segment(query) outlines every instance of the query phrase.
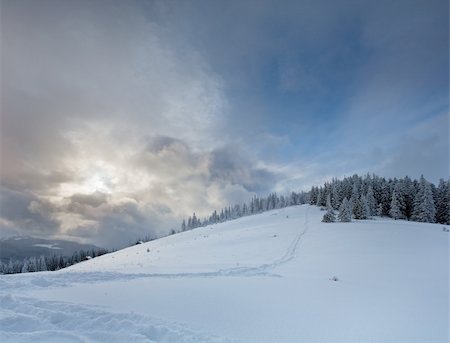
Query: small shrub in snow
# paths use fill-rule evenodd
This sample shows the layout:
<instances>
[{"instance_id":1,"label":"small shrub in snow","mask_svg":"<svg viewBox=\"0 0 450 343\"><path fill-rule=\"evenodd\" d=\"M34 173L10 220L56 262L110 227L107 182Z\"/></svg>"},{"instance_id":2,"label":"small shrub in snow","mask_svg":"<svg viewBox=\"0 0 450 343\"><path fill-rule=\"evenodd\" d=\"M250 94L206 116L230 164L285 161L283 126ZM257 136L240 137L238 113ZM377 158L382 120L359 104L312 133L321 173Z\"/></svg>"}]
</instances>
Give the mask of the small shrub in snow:
<instances>
[{"instance_id":1,"label":"small shrub in snow","mask_svg":"<svg viewBox=\"0 0 450 343\"><path fill-rule=\"evenodd\" d=\"M444 226L443 228L443 232L449 232L450 231L449 228L448 228Z\"/></svg>"},{"instance_id":2,"label":"small shrub in snow","mask_svg":"<svg viewBox=\"0 0 450 343\"><path fill-rule=\"evenodd\" d=\"M329 280L337 282L338 281L339 281L338 277L336 276L334 276Z\"/></svg>"},{"instance_id":3,"label":"small shrub in snow","mask_svg":"<svg viewBox=\"0 0 450 343\"><path fill-rule=\"evenodd\" d=\"M322 222L330 223L331 222L335 222L335 215L333 210L331 209L324 214L324 215L322 219Z\"/></svg>"}]
</instances>

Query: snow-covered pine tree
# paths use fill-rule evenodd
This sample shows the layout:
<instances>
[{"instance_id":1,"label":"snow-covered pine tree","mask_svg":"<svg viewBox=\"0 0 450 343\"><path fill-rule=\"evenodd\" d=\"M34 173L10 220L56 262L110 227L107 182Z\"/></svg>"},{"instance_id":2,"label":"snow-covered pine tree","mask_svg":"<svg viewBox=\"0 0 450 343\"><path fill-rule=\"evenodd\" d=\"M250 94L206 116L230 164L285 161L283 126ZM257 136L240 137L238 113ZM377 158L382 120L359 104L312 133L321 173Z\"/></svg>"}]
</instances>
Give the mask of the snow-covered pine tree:
<instances>
[{"instance_id":1,"label":"snow-covered pine tree","mask_svg":"<svg viewBox=\"0 0 450 343\"><path fill-rule=\"evenodd\" d=\"M436 210L431 187L430 182L426 181L422 174L420 181L419 190L415 198L414 202L413 219L419 222L425 222L434 223L435 221Z\"/></svg>"},{"instance_id":2,"label":"snow-covered pine tree","mask_svg":"<svg viewBox=\"0 0 450 343\"><path fill-rule=\"evenodd\" d=\"M338 218L340 222L351 222L352 214L351 204L347 198L344 198L339 209L339 211Z\"/></svg>"},{"instance_id":3,"label":"snow-covered pine tree","mask_svg":"<svg viewBox=\"0 0 450 343\"><path fill-rule=\"evenodd\" d=\"M373 216L377 214L377 206L376 201L375 199L372 185L369 185L368 188L367 195L366 195L368 207L369 207L369 216Z\"/></svg>"},{"instance_id":4,"label":"snow-covered pine tree","mask_svg":"<svg viewBox=\"0 0 450 343\"><path fill-rule=\"evenodd\" d=\"M313 186L310 192L310 195L309 202L311 205L315 205L317 202L318 191L317 187L315 187Z\"/></svg>"},{"instance_id":5,"label":"snow-covered pine tree","mask_svg":"<svg viewBox=\"0 0 450 343\"><path fill-rule=\"evenodd\" d=\"M37 261L36 257L30 257L28 261L28 271L30 272L34 272L38 271Z\"/></svg>"},{"instance_id":6,"label":"snow-covered pine tree","mask_svg":"<svg viewBox=\"0 0 450 343\"><path fill-rule=\"evenodd\" d=\"M356 183L354 183L352 188L352 192L351 196L350 201L352 208L353 215L357 218L357 214L354 212L356 211L358 207L359 193L358 187Z\"/></svg>"},{"instance_id":7,"label":"snow-covered pine tree","mask_svg":"<svg viewBox=\"0 0 450 343\"><path fill-rule=\"evenodd\" d=\"M417 191L415 195L413 203L413 207L412 220L417 221L420 214L421 201L423 194L423 188L421 184L420 182L417 188Z\"/></svg>"},{"instance_id":8,"label":"snow-covered pine tree","mask_svg":"<svg viewBox=\"0 0 450 343\"><path fill-rule=\"evenodd\" d=\"M422 204L421 209L421 220L425 222L431 223L435 223L436 209L431 186L429 182L426 182L424 191Z\"/></svg>"},{"instance_id":9,"label":"snow-covered pine tree","mask_svg":"<svg viewBox=\"0 0 450 343\"><path fill-rule=\"evenodd\" d=\"M21 271L21 273L26 273L30 271L29 268L29 266L28 259L24 259L23 264Z\"/></svg>"},{"instance_id":10,"label":"snow-covered pine tree","mask_svg":"<svg viewBox=\"0 0 450 343\"><path fill-rule=\"evenodd\" d=\"M298 205L300 204L299 199L299 195L297 193L293 192L292 191L288 201L289 205L287 206L293 206Z\"/></svg>"},{"instance_id":11,"label":"snow-covered pine tree","mask_svg":"<svg viewBox=\"0 0 450 343\"><path fill-rule=\"evenodd\" d=\"M356 204L356 206L353 210L353 212L356 220L357 219L368 219L369 217L369 208L368 206L366 197L363 195L361 195L358 200Z\"/></svg>"},{"instance_id":12,"label":"snow-covered pine tree","mask_svg":"<svg viewBox=\"0 0 450 343\"><path fill-rule=\"evenodd\" d=\"M21 271L22 270L16 270L13 262L11 261L13 260L9 260L8 267L8 273L17 273Z\"/></svg>"},{"instance_id":13,"label":"snow-covered pine tree","mask_svg":"<svg viewBox=\"0 0 450 343\"><path fill-rule=\"evenodd\" d=\"M277 207L279 208L283 208L286 207L286 201L284 196L282 194L279 199L279 202Z\"/></svg>"},{"instance_id":14,"label":"snow-covered pine tree","mask_svg":"<svg viewBox=\"0 0 450 343\"><path fill-rule=\"evenodd\" d=\"M404 218L408 219L408 220L412 217L414 199L416 192L416 190L412 181L407 175L403 180L400 180L401 185L402 199L403 202L401 210Z\"/></svg>"},{"instance_id":15,"label":"snow-covered pine tree","mask_svg":"<svg viewBox=\"0 0 450 343\"><path fill-rule=\"evenodd\" d=\"M396 220L401 218L401 213L398 199L397 195L397 191L395 188L392 195L391 205L390 203L390 209L389 213L392 218Z\"/></svg>"},{"instance_id":16,"label":"snow-covered pine tree","mask_svg":"<svg viewBox=\"0 0 450 343\"><path fill-rule=\"evenodd\" d=\"M436 205L436 222L438 223L450 225L450 191L449 187L450 183L450 179L448 183L442 179L440 179L439 184L437 188Z\"/></svg>"},{"instance_id":17,"label":"snow-covered pine tree","mask_svg":"<svg viewBox=\"0 0 450 343\"><path fill-rule=\"evenodd\" d=\"M388 215L390 206L391 194L390 187L388 183L383 179L381 179L380 199L380 202L382 211L381 215Z\"/></svg>"},{"instance_id":18,"label":"snow-covered pine tree","mask_svg":"<svg viewBox=\"0 0 450 343\"><path fill-rule=\"evenodd\" d=\"M405 199L405 191L403 182L399 181L395 179L395 185L394 183L392 194L395 192L396 194L397 206L399 210L398 217L397 219L402 219L406 218ZM391 197L391 201L392 203L392 195ZM391 203L390 204L390 210L391 208Z\"/></svg>"},{"instance_id":19,"label":"snow-covered pine tree","mask_svg":"<svg viewBox=\"0 0 450 343\"><path fill-rule=\"evenodd\" d=\"M318 189L317 196L316 206L324 206L323 200L324 196L324 192L322 188L321 187Z\"/></svg>"},{"instance_id":20,"label":"snow-covered pine tree","mask_svg":"<svg viewBox=\"0 0 450 343\"><path fill-rule=\"evenodd\" d=\"M381 216L379 217L383 216L383 207L381 203L380 202L377 208L377 216Z\"/></svg>"},{"instance_id":21,"label":"snow-covered pine tree","mask_svg":"<svg viewBox=\"0 0 450 343\"><path fill-rule=\"evenodd\" d=\"M198 224L198 220L195 213L193 213L192 220L192 228L194 228L198 227L199 223Z\"/></svg>"},{"instance_id":22,"label":"snow-covered pine tree","mask_svg":"<svg viewBox=\"0 0 450 343\"><path fill-rule=\"evenodd\" d=\"M46 260L44 256L40 256L40 257L37 262L38 266L38 271L46 271L48 270Z\"/></svg>"},{"instance_id":23,"label":"snow-covered pine tree","mask_svg":"<svg viewBox=\"0 0 450 343\"><path fill-rule=\"evenodd\" d=\"M334 181L334 182L332 185L332 201L331 203L334 210L338 210L341 203L341 198L339 190L339 187L336 181Z\"/></svg>"},{"instance_id":24,"label":"snow-covered pine tree","mask_svg":"<svg viewBox=\"0 0 450 343\"><path fill-rule=\"evenodd\" d=\"M323 217L322 222L335 222L335 214L332 207L330 198L330 194L328 194L327 197L326 206L327 210Z\"/></svg>"},{"instance_id":25,"label":"snow-covered pine tree","mask_svg":"<svg viewBox=\"0 0 450 343\"><path fill-rule=\"evenodd\" d=\"M368 204L367 197L365 195L361 195L361 197L360 199L363 211L363 215L366 217L363 219L369 219L370 217L370 209Z\"/></svg>"},{"instance_id":26,"label":"snow-covered pine tree","mask_svg":"<svg viewBox=\"0 0 450 343\"><path fill-rule=\"evenodd\" d=\"M243 216L245 216L249 215L249 208L247 204L245 203L244 202L242 209ZM216 213L216 211L213 212Z\"/></svg>"}]
</instances>

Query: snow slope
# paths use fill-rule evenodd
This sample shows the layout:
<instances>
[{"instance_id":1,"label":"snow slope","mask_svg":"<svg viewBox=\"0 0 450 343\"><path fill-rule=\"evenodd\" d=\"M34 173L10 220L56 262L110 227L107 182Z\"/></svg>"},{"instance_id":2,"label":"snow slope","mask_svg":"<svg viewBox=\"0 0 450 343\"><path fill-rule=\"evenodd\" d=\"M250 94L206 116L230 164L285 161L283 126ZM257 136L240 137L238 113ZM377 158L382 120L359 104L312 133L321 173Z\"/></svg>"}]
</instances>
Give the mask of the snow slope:
<instances>
[{"instance_id":1,"label":"snow slope","mask_svg":"<svg viewBox=\"0 0 450 343\"><path fill-rule=\"evenodd\" d=\"M442 225L405 222L384 219L328 224L320 222L323 213L318 208L304 205L269 212L186 232L132 247L78 264L61 271L0 276L0 342L94 342L101 341L122 342L126 340L137 342L448 342L449 318L448 308L449 234L442 231Z\"/></svg>"}]
</instances>

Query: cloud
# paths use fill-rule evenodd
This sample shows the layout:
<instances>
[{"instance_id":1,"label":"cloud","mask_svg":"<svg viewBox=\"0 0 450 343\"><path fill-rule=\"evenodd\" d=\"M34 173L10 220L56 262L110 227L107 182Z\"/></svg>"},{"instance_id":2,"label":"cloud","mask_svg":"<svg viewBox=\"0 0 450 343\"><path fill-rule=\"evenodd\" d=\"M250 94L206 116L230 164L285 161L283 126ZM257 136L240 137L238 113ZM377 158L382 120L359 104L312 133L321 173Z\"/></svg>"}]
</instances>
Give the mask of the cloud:
<instances>
[{"instance_id":1,"label":"cloud","mask_svg":"<svg viewBox=\"0 0 450 343\"><path fill-rule=\"evenodd\" d=\"M251 167L256 163L250 157L241 153L242 148L232 146L213 151L210 155L209 170L212 180L219 182L228 183L234 185L242 185L247 191L263 194L271 190L273 184L275 183L276 179L275 175L265 168Z\"/></svg>"},{"instance_id":2,"label":"cloud","mask_svg":"<svg viewBox=\"0 0 450 343\"><path fill-rule=\"evenodd\" d=\"M207 65L196 51L186 46L180 46L165 39L163 28L149 21L140 11L136 2L125 3L117 1L110 2L109 6L102 6L101 2L76 2L45 1L40 3L32 2L12 2L3 5L2 43L5 48L2 54L2 89L4 101L3 108L5 115L2 124L10 130L5 130L7 149L17 154L27 154L29 159L34 155L57 156L72 148L65 139L64 133L88 121L108 119L110 123L118 122L124 125L137 126L145 132L179 137L197 146L206 143L212 144L211 135L215 133L225 101L221 93L221 79L209 70ZM26 148L7 144L21 138Z\"/></svg>"},{"instance_id":3,"label":"cloud","mask_svg":"<svg viewBox=\"0 0 450 343\"><path fill-rule=\"evenodd\" d=\"M61 156L60 163L69 166L75 177L39 179L38 187L34 188L32 183L22 189L20 184L15 184L18 194L29 192L33 198L25 198L22 207L32 215L39 216L42 223L52 223L53 231L41 230L42 234L93 242L97 244L118 247L125 245L138 236L147 235L160 236L172 229L178 229L182 218L195 212L200 216L207 215L212 210L251 198L254 194L266 194L280 176L257 162L250 152L230 146L214 149L205 149L201 151L178 138L158 135L141 135L139 130L126 130L133 138L126 140L122 139L123 131L112 125L91 122L84 130L66 135L70 145L74 147L70 154ZM38 234L31 224L18 227L18 231L25 234ZM11 225L20 223L11 217ZM16 218L26 217L22 214ZM45 192L47 184L49 191Z\"/></svg>"},{"instance_id":4,"label":"cloud","mask_svg":"<svg viewBox=\"0 0 450 343\"><path fill-rule=\"evenodd\" d=\"M430 181L437 184L439 179L448 177L450 156L449 147L449 116L447 112L440 115L423 121L414 127L405 134L403 140L396 144L389 153L385 152L384 158L376 170L383 175L394 177L401 175L408 175L415 178L419 178L422 173ZM421 164L421 168L417 169L417 164Z\"/></svg>"},{"instance_id":5,"label":"cloud","mask_svg":"<svg viewBox=\"0 0 450 343\"><path fill-rule=\"evenodd\" d=\"M42 1L12 1L2 3L1 20L2 56L1 60L2 118L1 138L2 232L18 232L82 239L118 246L142 233L161 234L179 225L181 218L194 212L201 216L217 208L275 190L280 192L305 189L328 178L370 171L395 176L424 174L431 179L448 175L448 131L441 114L448 105L448 2L438 0L433 7L419 1L370 3L357 1L292 1L278 7L270 1L231 1L220 4L208 1Z\"/></svg>"},{"instance_id":6,"label":"cloud","mask_svg":"<svg viewBox=\"0 0 450 343\"><path fill-rule=\"evenodd\" d=\"M107 194L97 191L93 192L95 193L89 194L84 194L78 193L73 195L69 197L70 202L68 206L70 207L85 206L96 208L107 202Z\"/></svg>"},{"instance_id":7,"label":"cloud","mask_svg":"<svg viewBox=\"0 0 450 343\"><path fill-rule=\"evenodd\" d=\"M1 233L2 235L7 234L14 235L26 233L30 235L52 235L58 232L58 223L47 216L44 208L47 204L43 203L38 206L38 198L31 194L24 192L19 192L8 189L4 187L0 187L0 217Z\"/></svg>"},{"instance_id":8,"label":"cloud","mask_svg":"<svg viewBox=\"0 0 450 343\"><path fill-rule=\"evenodd\" d=\"M216 139L221 129L226 102L221 78L211 70L199 51L179 40L168 38L164 27L148 18L144 2L136 1L110 1L106 7L102 1L63 2L59 1L19 1L2 4L2 79L2 109L1 180L4 190L2 200L2 223L24 233L98 239L110 231L109 243L121 244L118 239L144 232L156 232L160 234L179 221L180 217L204 204L194 199L202 192L202 182L208 180L208 152L224 142ZM181 201L186 190L192 192L187 201ZM115 229L123 233L115 236Z\"/></svg>"}]
</instances>

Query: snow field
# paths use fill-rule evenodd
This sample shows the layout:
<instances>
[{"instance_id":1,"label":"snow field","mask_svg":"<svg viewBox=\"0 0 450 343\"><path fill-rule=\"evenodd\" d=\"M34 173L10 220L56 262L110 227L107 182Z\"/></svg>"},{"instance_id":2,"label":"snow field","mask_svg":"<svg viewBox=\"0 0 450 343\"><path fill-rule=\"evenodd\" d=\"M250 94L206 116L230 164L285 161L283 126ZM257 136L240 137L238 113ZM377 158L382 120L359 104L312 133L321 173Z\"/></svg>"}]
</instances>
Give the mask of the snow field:
<instances>
[{"instance_id":1,"label":"snow field","mask_svg":"<svg viewBox=\"0 0 450 343\"><path fill-rule=\"evenodd\" d=\"M179 234L132 247L55 272L0 276L0 341L5 342L27 341L90 342L108 341L177 342L214 342L218 341L271 342L448 342L448 318L449 234L442 231L442 225L380 219L339 223L321 223L323 212L316 207L305 205L277 210Z\"/></svg>"}]
</instances>

